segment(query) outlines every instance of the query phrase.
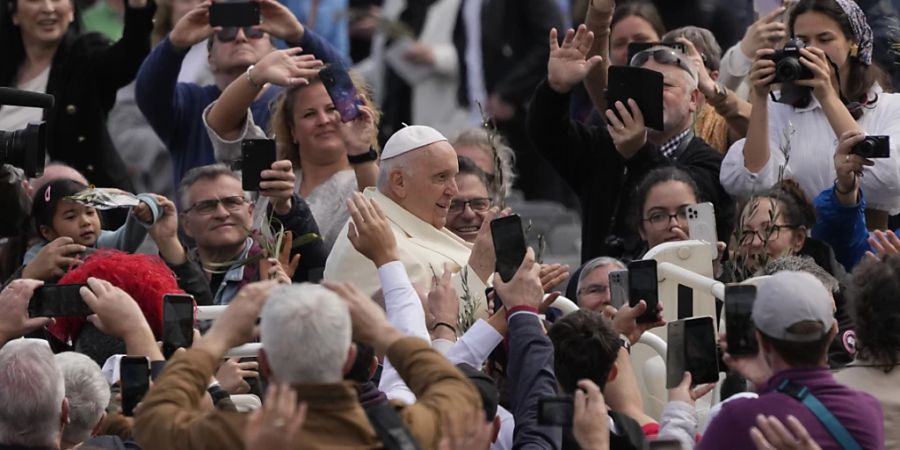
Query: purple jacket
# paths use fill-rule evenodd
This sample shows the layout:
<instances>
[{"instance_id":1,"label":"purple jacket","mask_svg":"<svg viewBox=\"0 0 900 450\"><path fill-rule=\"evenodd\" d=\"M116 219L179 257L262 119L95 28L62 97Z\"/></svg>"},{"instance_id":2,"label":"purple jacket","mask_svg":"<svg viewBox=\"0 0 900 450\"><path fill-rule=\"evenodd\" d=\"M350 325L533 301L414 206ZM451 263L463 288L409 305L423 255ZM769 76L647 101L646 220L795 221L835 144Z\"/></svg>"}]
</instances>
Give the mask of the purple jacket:
<instances>
[{"instance_id":1,"label":"purple jacket","mask_svg":"<svg viewBox=\"0 0 900 450\"><path fill-rule=\"evenodd\" d=\"M809 369L790 369L775 374L760 390L759 399L739 399L726 403L710 424L697 449L755 450L749 434L750 427L755 425L757 414L772 415L785 422L788 415L793 415L805 426L814 440L825 450L841 448L817 418L805 405L786 394L778 392L776 388L781 381L787 378L794 384L807 387L829 410L849 432L862 448L868 450L884 450L884 433L881 407L877 400L868 394L854 390L836 381L826 367Z\"/></svg>"}]
</instances>

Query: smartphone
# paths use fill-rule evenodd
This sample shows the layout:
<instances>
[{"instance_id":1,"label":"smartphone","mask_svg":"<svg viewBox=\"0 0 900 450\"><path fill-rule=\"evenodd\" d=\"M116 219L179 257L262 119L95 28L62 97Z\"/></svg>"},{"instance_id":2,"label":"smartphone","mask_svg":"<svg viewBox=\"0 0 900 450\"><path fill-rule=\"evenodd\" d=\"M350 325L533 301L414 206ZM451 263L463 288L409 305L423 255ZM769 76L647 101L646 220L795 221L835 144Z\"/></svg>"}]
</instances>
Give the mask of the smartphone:
<instances>
[{"instance_id":1,"label":"smartphone","mask_svg":"<svg viewBox=\"0 0 900 450\"><path fill-rule=\"evenodd\" d=\"M194 300L193 296L185 294L166 294L163 299L163 334L162 338L163 346L163 353L166 359L170 358L178 348L189 348L192 344L194 320Z\"/></svg>"},{"instance_id":2,"label":"smartphone","mask_svg":"<svg viewBox=\"0 0 900 450\"><path fill-rule=\"evenodd\" d=\"M629 302L629 273L627 269L611 271L608 274L608 281L610 292L610 304L617 309L620 308Z\"/></svg>"},{"instance_id":3,"label":"smartphone","mask_svg":"<svg viewBox=\"0 0 900 450\"><path fill-rule=\"evenodd\" d=\"M685 208L688 221L690 239L697 240L707 243L710 254L710 259L715 260L718 258L716 222L714 208L712 202L706 202L702 203L689 205Z\"/></svg>"},{"instance_id":4,"label":"smartphone","mask_svg":"<svg viewBox=\"0 0 900 450\"><path fill-rule=\"evenodd\" d=\"M658 42L632 42L628 44L627 53L627 61L629 64L635 54L656 46L663 46L671 48L681 52L682 53L687 54L685 45L679 42L672 42L668 43Z\"/></svg>"},{"instance_id":5,"label":"smartphone","mask_svg":"<svg viewBox=\"0 0 900 450\"><path fill-rule=\"evenodd\" d=\"M121 405L124 416L132 416L134 408L138 404L149 389L150 385L150 363L147 357L125 356L120 361L121 394L122 398Z\"/></svg>"},{"instance_id":6,"label":"smartphone","mask_svg":"<svg viewBox=\"0 0 900 450\"><path fill-rule=\"evenodd\" d=\"M644 450L682 450L684 449L680 441L676 439L668 439L665 438L661 439L646 440Z\"/></svg>"},{"instance_id":7,"label":"smartphone","mask_svg":"<svg viewBox=\"0 0 900 450\"><path fill-rule=\"evenodd\" d=\"M213 27L236 27L255 26L260 24L260 3L255 1L227 2L218 1L211 4L209 8L209 25Z\"/></svg>"},{"instance_id":8,"label":"smartphone","mask_svg":"<svg viewBox=\"0 0 900 450\"><path fill-rule=\"evenodd\" d=\"M634 99L644 118L645 126L658 130L663 130L663 74L657 71L640 67L624 66L609 66L608 73L607 106L621 119L618 112L614 105L618 100L628 107L627 99Z\"/></svg>"},{"instance_id":9,"label":"smartphone","mask_svg":"<svg viewBox=\"0 0 900 450\"><path fill-rule=\"evenodd\" d=\"M359 108L362 104L356 89L348 72L342 67L331 64L319 71L319 76L343 122L348 122L356 119L360 114Z\"/></svg>"},{"instance_id":10,"label":"smartphone","mask_svg":"<svg viewBox=\"0 0 900 450\"><path fill-rule=\"evenodd\" d=\"M28 310L30 317L85 317L94 313L84 301L80 293L80 288L88 285L81 283L79 284L46 284L36 289L29 303Z\"/></svg>"},{"instance_id":11,"label":"smartphone","mask_svg":"<svg viewBox=\"0 0 900 450\"><path fill-rule=\"evenodd\" d=\"M871 159L880 158L890 158L890 145L889 136L885 135L873 135L871 136L866 136L864 140L858 143L853 146L850 153Z\"/></svg>"},{"instance_id":12,"label":"smartphone","mask_svg":"<svg viewBox=\"0 0 900 450\"><path fill-rule=\"evenodd\" d=\"M514 214L496 219L490 222L496 258L496 270L504 282L510 281L518 270L524 259L527 251L524 233L520 216Z\"/></svg>"},{"instance_id":13,"label":"smartphone","mask_svg":"<svg viewBox=\"0 0 900 450\"><path fill-rule=\"evenodd\" d=\"M538 425L553 426L571 427L573 423L574 411L574 405L572 397L544 397L538 399Z\"/></svg>"},{"instance_id":14,"label":"smartphone","mask_svg":"<svg viewBox=\"0 0 900 450\"><path fill-rule=\"evenodd\" d=\"M268 139L249 139L241 141L241 154L242 152L241 165L242 189L246 191L258 191L261 180L261 171L270 169L276 158L276 145L274 140Z\"/></svg>"},{"instance_id":15,"label":"smartphone","mask_svg":"<svg viewBox=\"0 0 900 450\"><path fill-rule=\"evenodd\" d=\"M738 356L751 356L758 353L758 346L755 334L755 327L751 318L753 304L756 296L756 285L727 285L725 289L725 299L724 303L728 350L731 355Z\"/></svg>"},{"instance_id":16,"label":"smartphone","mask_svg":"<svg viewBox=\"0 0 900 450\"><path fill-rule=\"evenodd\" d=\"M717 382L719 376L715 329L712 317L705 316L683 319L671 322L667 326L668 339L667 344L667 388L672 388L680 384L684 372L690 372L692 376L692 383L696 385Z\"/></svg>"},{"instance_id":17,"label":"smartphone","mask_svg":"<svg viewBox=\"0 0 900 450\"><path fill-rule=\"evenodd\" d=\"M647 305L647 309L642 315L637 318L637 322L642 323L652 323L657 321L658 295L657 262L652 260L636 260L628 264L628 297L629 305L633 307L637 306L640 300L644 300Z\"/></svg>"}]
</instances>

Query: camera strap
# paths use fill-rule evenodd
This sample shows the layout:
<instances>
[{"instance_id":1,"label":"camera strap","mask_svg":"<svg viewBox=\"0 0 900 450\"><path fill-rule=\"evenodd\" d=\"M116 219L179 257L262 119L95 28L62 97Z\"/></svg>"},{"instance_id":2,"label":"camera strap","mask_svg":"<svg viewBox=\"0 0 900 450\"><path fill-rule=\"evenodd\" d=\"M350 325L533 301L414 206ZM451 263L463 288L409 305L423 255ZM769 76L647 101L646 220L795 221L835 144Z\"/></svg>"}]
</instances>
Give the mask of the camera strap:
<instances>
[{"instance_id":1,"label":"camera strap","mask_svg":"<svg viewBox=\"0 0 900 450\"><path fill-rule=\"evenodd\" d=\"M799 401L811 411L843 449L848 450L862 450L862 448L835 416L829 411L827 407L812 394L806 386L801 386L794 384L788 379L784 379L777 387L777 391L788 395Z\"/></svg>"}]
</instances>

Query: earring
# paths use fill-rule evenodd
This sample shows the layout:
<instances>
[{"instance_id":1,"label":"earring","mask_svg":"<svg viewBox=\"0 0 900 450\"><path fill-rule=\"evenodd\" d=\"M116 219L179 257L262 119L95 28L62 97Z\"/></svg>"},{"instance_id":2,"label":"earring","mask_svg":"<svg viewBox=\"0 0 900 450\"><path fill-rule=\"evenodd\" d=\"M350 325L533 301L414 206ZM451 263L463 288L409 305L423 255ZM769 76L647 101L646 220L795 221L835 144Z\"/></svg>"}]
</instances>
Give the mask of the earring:
<instances>
[{"instance_id":1,"label":"earring","mask_svg":"<svg viewBox=\"0 0 900 450\"><path fill-rule=\"evenodd\" d=\"M850 56L855 57L857 57L859 49L857 44L853 44L850 49Z\"/></svg>"}]
</instances>

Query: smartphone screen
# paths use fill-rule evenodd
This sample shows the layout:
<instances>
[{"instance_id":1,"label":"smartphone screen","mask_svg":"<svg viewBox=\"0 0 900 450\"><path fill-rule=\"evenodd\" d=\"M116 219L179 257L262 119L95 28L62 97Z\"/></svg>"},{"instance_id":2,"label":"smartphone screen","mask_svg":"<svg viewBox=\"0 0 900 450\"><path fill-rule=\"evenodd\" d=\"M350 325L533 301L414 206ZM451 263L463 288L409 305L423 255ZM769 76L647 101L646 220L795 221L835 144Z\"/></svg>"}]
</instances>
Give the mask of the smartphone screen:
<instances>
[{"instance_id":1,"label":"smartphone screen","mask_svg":"<svg viewBox=\"0 0 900 450\"><path fill-rule=\"evenodd\" d=\"M180 294L166 294L163 300L163 354L167 360L178 348L188 348L192 345L194 318L194 301L193 296Z\"/></svg>"},{"instance_id":2,"label":"smartphone screen","mask_svg":"<svg viewBox=\"0 0 900 450\"><path fill-rule=\"evenodd\" d=\"M211 4L209 8L209 24L213 27L234 27L255 26L260 24L260 15L259 2L255 1L245 2L217 2Z\"/></svg>"},{"instance_id":3,"label":"smartphone screen","mask_svg":"<svg viewBox=\"0 0 900 450\"><path fill-rule=\"evenodd\" d=\"M538 399L538 423L541 425L571 427L573 423L574 409L573 399L570 397L546 397Z\"/></svg>"},{"instance_id":4,"label":"smartphone screen","mask_svg":"<svg viewBox=\"0 0 900 450\"><path fill-rule=\"evenodd\" d=\"M684 320L684 355L686 370L691 373L693 385L717 382L719 377L718 360L716 345L716 337L713 319L709 317L699 317Z\"/></svg>"},{"instance_id":5,"label":"smartphone screen","mask_svg":"<svg viewBox=\"0 0 900 450\"><path fill-rule=\"evenodd\" d=\"M610 304L617 309L620 308L629 302L629 273L627 269L611 271L608 274L608 280L610 292Z\"/></svg>"},{"instance_id":6,"label":"smartphone screen","mask_svg":"<svg viewBox=\"0 0 900 450\"><path fill-rule=\"evenodd\" d=\"M496 271L500 274L501 278L505 283L511 280L521 265L527 251L521 219L518 215L513 214L506 217L496 219L491 222L491 227L495 253L496 257Z\"/></svg>"},{"instance_id":7,"label":"smartphone screen","mask_svg":"<svg viewBox=\"0 0 900 450\"><path fill-rule=\"evenodd\" d=\"M731 285L725 287L725 314L728 350L729 354L736 356L755 355L758 351L758 347L755 332L755 327L751 318L753 304L756 296L756 287L752 285Z\"/></svg>"},{"instance_id":8,"label":"smartphone screen","mask_svg":"<svg viewBox=\"0 0 900 450\"><path fill-rule=\"evenodd\" d=\"M124 416L132 416L134 408L138 404L149 389L150 385L150 365L149 360L145 357L124 356L120 362L120 371L122 398L122 410Z\"/></svg>"},{"instance_id":9,"label":"smartphone screen","mask_svg":"<svg viewBox=\"0 0 900 450\"><path fill-rule=\"evenodd\" d=\"M657 267L656 260L641 260L633 261L628 264L629 305L633 307L638 305L639 301L643 300L646 302L647 308L643 314L637 318L637 322L644 323L651 323L656 322L658 305L658 290Z\"/></svg>"},{"instance_id":10,"label":"smartphone screen","mask_svg":"<svg viewBox=\"0 0 900 450\"><path fill-rule=\"evenodd\" d=\"M261 171L270 169L276 158L276 145L274 140L268 139L250 139L241 141L241 148L242 154L241 165L242 189L246 191L258 191L261 180Z\"/></svg>"},{"instance_id":11,"label":"smartphone screen","mask_svg":"<svg viewBox=\"0 0 900 450\"><path fill-rule=\"evenodd\" d=\"M628 99L634 100L643 115L647 127L659 130L663 129L663 73L641 67L623 66L610 66L608 70L608 78L607 101L608 107L618 116L620 115L614 105L618 101L628 108Z\"/></svg>"},{"instance_id":12,"label":"smartphone screen","mask_svg":"<svg viewBox=\"0 0 900 450\"><path fill-rule=\"evenodd\" d=\"M348 72L339 66L329 65L319 71L319 76L335 107L338 111L343 122L348 122L356 119L360 114L358 107L361 105L357 91Z\"/></svg>"},{"instance_id":13,"label":"smartphone screen","mask_svg":"<svg viewBox=\"0 0 900 450\"><path fill-rule=\"evenodd\" d=\"M80 288L88 285L84 284L45 284L35 290L28 308L30 317L85 317L94 313L84 301L80 293Z\"/></svg>"}]
</instances>

